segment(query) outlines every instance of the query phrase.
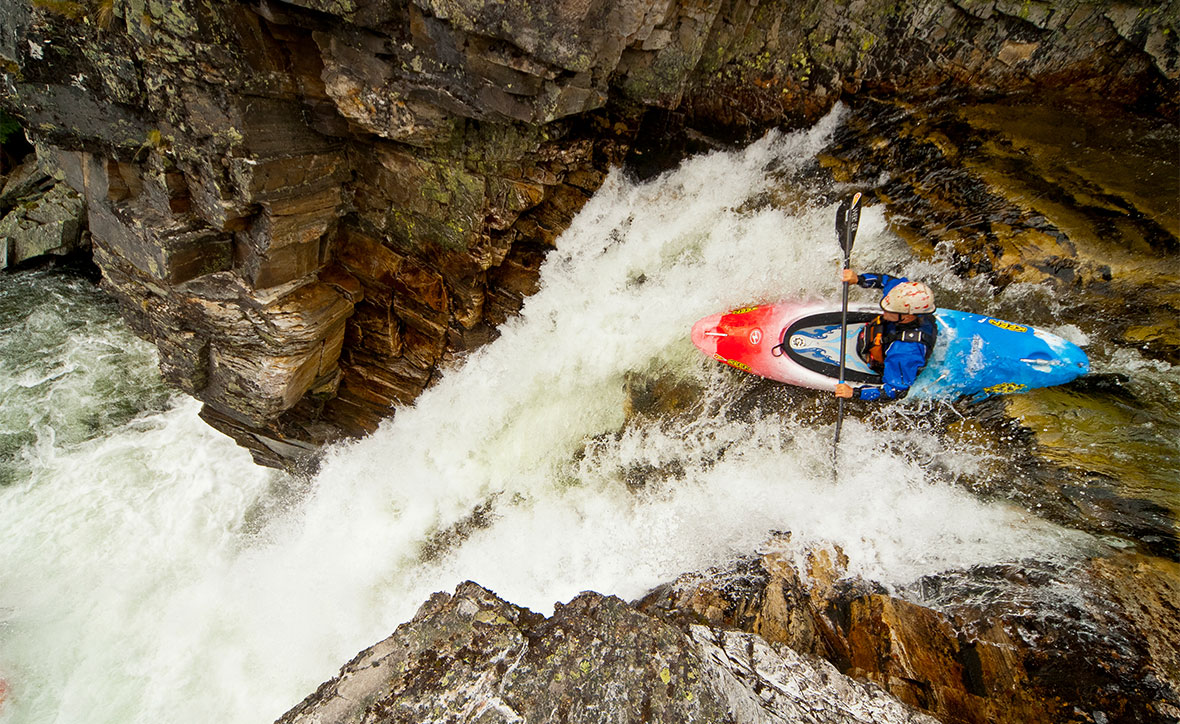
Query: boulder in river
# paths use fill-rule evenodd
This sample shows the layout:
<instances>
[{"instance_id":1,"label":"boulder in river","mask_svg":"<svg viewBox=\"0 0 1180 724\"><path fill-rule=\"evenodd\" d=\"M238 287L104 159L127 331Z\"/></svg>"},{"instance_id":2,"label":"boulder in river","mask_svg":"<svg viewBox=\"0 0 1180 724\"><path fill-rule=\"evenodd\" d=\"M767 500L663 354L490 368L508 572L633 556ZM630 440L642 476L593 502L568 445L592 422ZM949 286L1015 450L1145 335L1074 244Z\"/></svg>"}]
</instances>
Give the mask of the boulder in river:
<instances>
[{"instance_id":1,"label":"boulder in river","mask_svg":"<svg viewBox=\"0 0 1180 724\"><path fill-rule=\"evenodd\" d=\"M334 678L285 715L279 724L431 722L493 722L596 724L646 721L720 724L746 722L865 722L931 724L935 721L902 704L874 684L858 682L837 672L832 665L751 633L716 629L701 625L675 626L642 612L615 597L583 592L547 618L506 602L478 585L467 581L450 594L436 593L413 618L387 639L361 653Z\"/></svg>"}]
</instances>

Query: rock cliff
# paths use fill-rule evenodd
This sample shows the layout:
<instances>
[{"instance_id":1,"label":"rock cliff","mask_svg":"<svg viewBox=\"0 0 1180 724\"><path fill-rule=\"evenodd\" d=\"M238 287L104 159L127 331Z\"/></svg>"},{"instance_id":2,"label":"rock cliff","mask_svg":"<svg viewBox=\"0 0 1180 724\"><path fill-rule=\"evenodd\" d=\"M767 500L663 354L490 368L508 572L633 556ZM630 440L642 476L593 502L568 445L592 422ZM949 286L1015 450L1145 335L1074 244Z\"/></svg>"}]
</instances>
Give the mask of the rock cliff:
<instances>
[{"instance_id":1,"label":"rock cliff","mask_svg":"<svg viewBox=\"0 0 1180 724\"><path fill-rule=\"evenodd\" d=\"M670 152L703 133L732 140L813 119L840 98L859 92L914 94L949 86L1001 92L1058 89L1165 113L1174 111L1180 72L1176 6L1165 2L929 0L788 3L777 0L594 0L580 3L324 0L233 2L225 0L4 0L0 7L0 104L21 121L43 167L63 183L44 197L58 221L6 214L2 227L10 254L36 236L91 244L104 281L136 331L157 345L165 378L204 403L203 416L267 464L289 466L309 461L324 442L372 430L394 405L413 400L455 355L487 341L534 288L543 256L610 167Z\"/></svg>"}]
</instances>

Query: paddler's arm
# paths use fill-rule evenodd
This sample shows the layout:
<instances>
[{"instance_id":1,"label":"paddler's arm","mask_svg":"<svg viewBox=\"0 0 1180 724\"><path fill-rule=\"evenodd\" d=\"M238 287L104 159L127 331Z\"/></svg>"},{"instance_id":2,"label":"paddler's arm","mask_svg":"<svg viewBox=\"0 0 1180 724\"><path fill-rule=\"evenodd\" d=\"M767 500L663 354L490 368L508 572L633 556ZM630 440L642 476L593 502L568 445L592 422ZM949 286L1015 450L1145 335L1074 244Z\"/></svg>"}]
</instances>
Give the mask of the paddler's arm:
<instances>
[{"instance_id":1,"label":"paddler's arm","mask_svg":"<svg viewBox=\"0 0 1180 724\"><path fill-rule=\"evenodd\" d=\"M908 392L908 388L897 389L887 384L880 386L863 386L854 388L846 383L838 383L835 392L836 397L842 397L846 399L858 399L872 401L881 401L897 399L905 396Z\"/></svg>"},{"instance_id":2,"label":"paddler's arm","mask_svg":"<svg viewBox=\"0 0 1180 724\"><path fill-rule=\"evenodd\" d=\"M886 401L904 398L926 363L925 348L920 343L906 342L895 342L890 348L886 357L882 386L863 386L854 388L844 383L838 384L835 393L837 397L875 401Z\"/></svg>"},{"instance_id":3,"label":"paddler's arm","mask_svg":"<svg viewBox=\"0 0 1180 724\"><path fill-rule=\"evenodd\" d=\"M862 288L871 289L877 288L883 290L883 294L887 294L895 285L908 281L906 277L896 277L886 274L877 274L873 273L857 274L853 269L844 269L841 274L841 281L851 284L856 284Z\"/></svg>"}]
</instances>

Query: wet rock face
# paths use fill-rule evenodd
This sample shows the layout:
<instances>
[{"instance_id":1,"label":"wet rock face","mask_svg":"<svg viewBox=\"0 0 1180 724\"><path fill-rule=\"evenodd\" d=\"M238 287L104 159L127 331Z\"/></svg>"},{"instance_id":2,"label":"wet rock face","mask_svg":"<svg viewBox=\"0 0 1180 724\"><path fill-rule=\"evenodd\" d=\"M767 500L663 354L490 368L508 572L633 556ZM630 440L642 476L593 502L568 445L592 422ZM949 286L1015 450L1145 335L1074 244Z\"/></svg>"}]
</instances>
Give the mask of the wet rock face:
<instances>
[{"instance_id":1,"label":"wet rock face","mask_svg":"<svg viewBox=\"0 0 1180 724\"><path fill-rule=\"evenodd\" d=\"M714 628L743 630L828 661L853 678L877 683L899 699L946 722L1026 721L1030 722L1166 720L1180 713L1180 682L1176 669L1177 604L1172 561L1130 554L1097 559L1080 572L1001 567L951 573L921 581L911 595L895 595L845 573L846 562L838 548L809 551L802 573L785 550L789 538L768 544L770 553L709 574L688 576L647 596L637 608L670 621L705 623ZM1073 576L1082 583L1075 588L1067 582Z\"/></svg>"},{"instance_id":2,"label":"wet rock face","mask_svg":"<svg viewBox=\"0 0 1180 724\"><path fill-rule=\"evenodd\" d=\"M561 722L595 724L645 721L722 724L729 722L933 722L898 702L875 685L853 682L829 665L746 633L715 631L703 626L676 627L640 612L618 599L586 592L545 618L508 603L474 583L464 583L451 595L438 593L389 638L362 653L279 721L283 724L366 722Z\"/></svg>"},{"instance_id":3,"label":"wet rock face","mask_svg":"<svg viewBox=\"0 0 1180 724\"><path fill-rule=\"evenodd\" d=\"M104 281L140 334L158 345L165 377L205 403L204 417L271 465L309 459L323 442L372 430L394 405L412 400L453 356L487 341L536 287L539 264L572 217L633 144L663 146L687 124L737 138L815 118L847 91L912 92L948 83L1005 91L1053 86L1158 108L1174 108L1179 73L1174 6L1162 2L1122 10L1084 2L1022 3L933 0L841 6L771 2L698 3L675 0L604 0L582 3L327 0L147 3L125 0L0 4L0 100L44 148L42 158L80 196ZM1140 325L1126 334L1167 344L1171 332ZM24 238L38 233L14 220Z\"/></svg>"},{"instance_id":4,"label":"wet rock face","mask_svg":"<svg viewBox=\"0 0 1180 724\"><path fill-rule=\"evenodd\" d=\"M1176 526L1175 381L1155 372L1180 362L1180 318L1173 312L1180 297L1180 155L1180 129L1174 121L1100 103L1077 105L1058 95L996 99L940 98L921 103L854 101L848 121L824 161L842 181L873 187L892 226L926 265L909 267L931 275L941 306L971 309L1052 329L1069 320L1064 330L1087 348L1094 372L1066 386L1003 397L992 408L970 407L971 424L951 426L963 431L978 423L992 429L1003 466L971 484L975 491L1034 504L1037 514L1098 535L1114 535L1142 551L1175 559L1179 545Z\"/></svg>"}]
</instances>

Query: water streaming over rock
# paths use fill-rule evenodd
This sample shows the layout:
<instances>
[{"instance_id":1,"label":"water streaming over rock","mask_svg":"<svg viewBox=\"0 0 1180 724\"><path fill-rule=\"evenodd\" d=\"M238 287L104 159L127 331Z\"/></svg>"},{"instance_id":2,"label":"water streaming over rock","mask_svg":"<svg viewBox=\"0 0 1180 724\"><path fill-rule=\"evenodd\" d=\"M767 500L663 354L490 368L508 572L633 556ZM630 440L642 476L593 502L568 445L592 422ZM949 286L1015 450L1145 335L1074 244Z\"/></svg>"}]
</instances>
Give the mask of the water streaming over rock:
<instances>
[{"instance_id":1,"label":"water streaming over rock","mask_svg":"<svg viewBox=\"0 0 1180 724\"><path fill-rule=\"evenodd\" d=\"M983 565L1068 566L1100 545L1095 536L1035 515L1036 505L974 490L962 481L990 480L1005 452L983 439L932 434L948 408L884 412L847 421L836 476L831 467L831 400L759 383L700 356L686 334L697 317L752 301L836 293L837 248L832 238L833 203L799 189L842 118L840 109L806 133L768 136L745 150L697 157L645 184L614 171L544 264L541 289L494 343L470 355L371 437L333 450L310 485L251 465L248 456L198 421L195 403L167 395L150 371L154 357L79 283L26 273L1 279L5 486L0 489L0 671L10 688L0 722L259 722L278 717L359 650L386 636L431 593L473 578L508 600L541 612L587 588L632 599L679 574L751 552L777 530L791 530L794 543L833 542L847 552L850 571L900 591L925 576ZM907 245L889 231L879 208L864 214L856 254L862 268L909 258ZM944 262L911 260L901 269L968 296ZM1083 343L1085 333L1061 318L1056 329ZM1038 296L1035 284L1009 293ZM1020 306L1009 296L992 304Z\"/></svg>"}]
</instances>

